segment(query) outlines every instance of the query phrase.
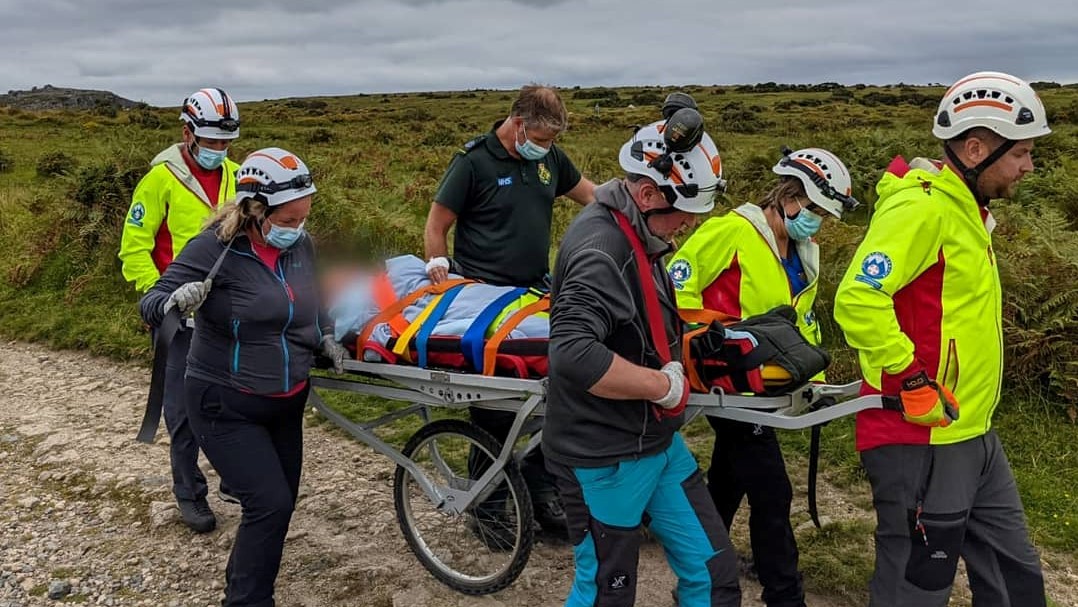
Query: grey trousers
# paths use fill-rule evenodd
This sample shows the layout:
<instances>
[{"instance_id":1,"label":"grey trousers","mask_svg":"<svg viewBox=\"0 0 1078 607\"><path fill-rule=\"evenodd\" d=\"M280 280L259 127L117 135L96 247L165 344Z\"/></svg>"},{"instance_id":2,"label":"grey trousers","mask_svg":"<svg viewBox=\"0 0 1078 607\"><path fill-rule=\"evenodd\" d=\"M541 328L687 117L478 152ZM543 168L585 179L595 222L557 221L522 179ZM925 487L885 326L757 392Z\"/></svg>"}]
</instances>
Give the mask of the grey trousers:
<instances>
[{"instance_id":1,"label":"grey trousers","mask_svg":"<svg viewBox=\"0 0 1078 607\"><path fill-rule=\"evenodd\" d=\"M875 571L870 584L871 607L944 607L948 602L960 555L966 562L974 607L1041 607L1047 605L1039 557L1030 542L1022 506L1012 471L995 431L952 445L889 445L862 452L861 459L871 483L877 518Z\"/></svg>"}]
</instances>

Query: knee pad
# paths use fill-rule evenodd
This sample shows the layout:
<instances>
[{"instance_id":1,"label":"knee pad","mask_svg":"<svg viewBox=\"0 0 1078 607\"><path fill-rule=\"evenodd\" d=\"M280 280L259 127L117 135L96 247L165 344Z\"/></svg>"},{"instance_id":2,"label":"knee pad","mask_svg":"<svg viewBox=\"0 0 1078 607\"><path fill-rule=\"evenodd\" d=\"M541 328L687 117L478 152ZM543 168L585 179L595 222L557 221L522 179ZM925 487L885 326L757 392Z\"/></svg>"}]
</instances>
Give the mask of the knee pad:
<instances>
[{"instance_id":1,"label":"knee pad","mask_svg":"<svg viewBox=\"0 0 1078 607\"><path fill-rule=\"evenodd\" d=\"M595 566L593 571L597 594L594 603L596 607L632 606L635 602L639 550L642 537L640 525L630 528L607 525L593 518L589 521L588 530L594 549ZM578 549L578 573L584 573L581 568L586 557ZM586 553L586 545L581 547Z\"/></svg>"}]
</instances>

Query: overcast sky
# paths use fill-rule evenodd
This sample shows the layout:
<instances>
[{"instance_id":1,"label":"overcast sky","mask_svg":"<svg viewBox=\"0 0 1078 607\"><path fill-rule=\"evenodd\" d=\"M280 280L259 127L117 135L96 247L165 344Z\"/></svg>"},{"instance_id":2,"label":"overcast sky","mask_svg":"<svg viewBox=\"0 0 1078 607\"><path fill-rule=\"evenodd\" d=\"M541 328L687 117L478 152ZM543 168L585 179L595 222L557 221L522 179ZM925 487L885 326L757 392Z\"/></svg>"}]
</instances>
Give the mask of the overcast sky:
<instances>
[{"instance_id":1,"label":"overcast sky","mask_svg":"<svg viewBox=\"0 0 1078 607\"><path fill-rule=\"evenodd\" d=\"M221 86L240 100L369 92L515 88L531 80L563 86L651 84L725 84L763 82L946 83L972 71L992 68L1032 80L1078 81L1078 4L1073 0L751 0L738 2L715 0L283 0L207 2L196 0L0 0L0 52L0 92L46 84L111 90L127 98L175 107L191 91L204 86Z\"/></svg>"}]
</instances>

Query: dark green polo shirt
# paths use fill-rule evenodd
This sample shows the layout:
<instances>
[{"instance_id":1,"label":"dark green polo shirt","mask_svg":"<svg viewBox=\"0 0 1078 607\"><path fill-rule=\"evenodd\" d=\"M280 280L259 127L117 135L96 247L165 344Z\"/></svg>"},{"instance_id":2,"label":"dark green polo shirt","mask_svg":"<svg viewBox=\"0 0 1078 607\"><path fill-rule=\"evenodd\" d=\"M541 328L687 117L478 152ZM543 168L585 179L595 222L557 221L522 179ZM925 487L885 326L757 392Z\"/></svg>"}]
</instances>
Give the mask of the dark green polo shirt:
<instances>
[{"instance_id":1,"label":"dark green polo shirt","mask_svg":"<svg viewBox=\"0 0 1078 607\"><path fill-rule=\"evenodd\" d=\"M545 157L537 161L528 161L515 158L508 153L493 131L469 142L453 159L443 178L434 200L455 212L457 216L453 255L456 268L464 276L499 285L531 286L539 283L547 273L553 205L554 199L573 189L580 182L581 174L564 152L554 145ZM494 124L495 131L503 121Z\"/></svg>"}]
</instances>

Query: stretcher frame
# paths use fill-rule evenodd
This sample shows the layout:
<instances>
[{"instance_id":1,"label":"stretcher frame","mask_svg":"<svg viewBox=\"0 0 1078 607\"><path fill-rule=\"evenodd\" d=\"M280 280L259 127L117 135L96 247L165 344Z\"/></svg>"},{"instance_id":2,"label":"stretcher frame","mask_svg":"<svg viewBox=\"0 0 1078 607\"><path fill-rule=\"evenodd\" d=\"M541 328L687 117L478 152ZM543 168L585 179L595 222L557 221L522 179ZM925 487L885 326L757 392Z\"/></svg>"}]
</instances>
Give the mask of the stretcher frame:
<instances>
[{"instance_id":1,"label":"stretcher frame","mask_svg":"<svg viewBox=\"0 0 1078 607\"><path fill-rule=\"evenodd\" d=\"M465 515L473 504L480 504L493 490L492 481L509 468L516 468L527 454L540 446L541 434L529 421L544 414L548 380L499 377L390 364L345 360L345 378L317 376L311 378L312 388L308 401L321 415L397 465L399 474L408 473L434 506L448 517ZM514 422L494 461L479 478L457 487L438 483L429 477L401 450L378 437L375 430L411 415L419 416L426 425L432 425L430 411L434 407L457 409L476 407L515 413ZM811 384L778 396L752 396L725 393L718 388L707 394L691 394L686 413L686 424L699 414L788 430L806 429L864 410L883 407L880 396L858 396L861 381L841 385ZM489 578L462 575L422 550L411 539L399 503L395 503L402 530L422 564L442 582L458 591L475 595L488 594L507 587L514 581L530 555L532 538L529 526L514 556L514 568ZM336 390L411 403L373 420L358 422L350 420L329 406L318 393L327 390ZM517 448L518 439L534 431L524 448ZM820 408L821 402L835 402Z\"/></svg>"}]
</instances>

